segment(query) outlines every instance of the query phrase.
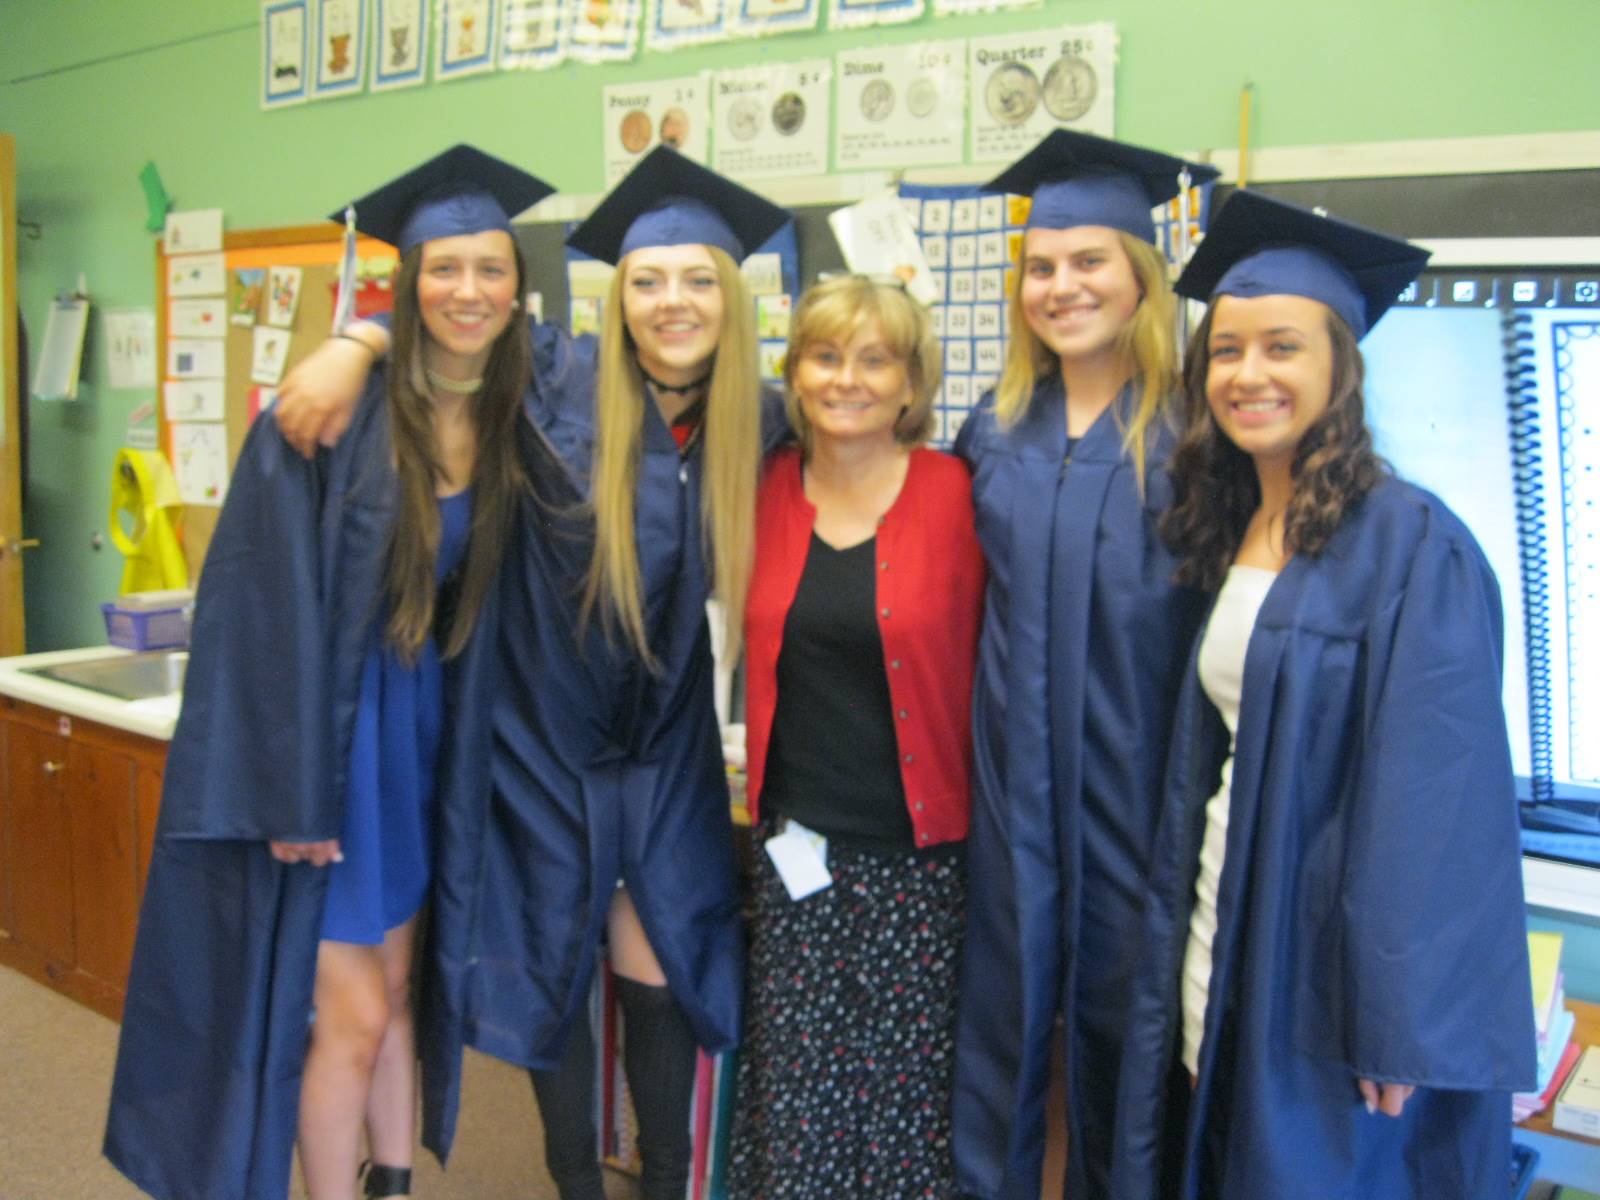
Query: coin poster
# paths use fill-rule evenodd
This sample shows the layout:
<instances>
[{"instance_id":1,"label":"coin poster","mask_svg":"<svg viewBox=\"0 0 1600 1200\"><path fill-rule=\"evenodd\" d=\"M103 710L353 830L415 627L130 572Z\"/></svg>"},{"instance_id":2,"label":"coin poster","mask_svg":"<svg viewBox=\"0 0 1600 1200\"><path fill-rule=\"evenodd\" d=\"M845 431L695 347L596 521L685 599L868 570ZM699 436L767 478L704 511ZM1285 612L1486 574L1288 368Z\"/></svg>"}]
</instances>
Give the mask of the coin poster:
<instances>
[{"instance_id":1,"label":"coin poster","mask_svg":"<svg viewBox=\"0 0 1600 1200\"><path fill-rule=\"evenodd\" d=\"M828 123L832 65L828 60L811 60L716 73L713 78L713 167L721 173L740 179L781 176L826 175L828 164Z\"/></svg>"},{"instance_id":2,"label":"coin poster","mask_svg":"<svg viewBox=\"0 0 1600 1200\"><path fill-rule=\"evenodd\" d=\"M965 125L966 45L960 40L891 46L841 52L836 56L837 84L835 159L838 168L891 168L961 163Z\"/></svg>"},{"instance_id":3,"label":"coin poster","mask_svg":"<svg viewBox=\"0 0 1600 1200\"><path fill-rule=\"evenodd\" d=\"M730 35L725 9L728 0L648 0L648 14L645 37L645 49L655 51L668 51L686 46L727 40Z\"/></svg>"},{"instance_id":4,"label":"coin poster","mask_svg":"<svg viewBox=\"0 0 1600 1200\"><path fill-rule=\"evenodd\" d=\"M1062 126L1107 137L1113 136L1114 69L1116 50L1115 26L1107 22L1055 30L972 39L969 43L970 162L1011 161L1030 149L1051 129Z\"/></svg>"},{"instance_id":5,"label":"coin poster","mask_svg":"<svg viewBox=\"0 0 1600 1200\"><path fill-rule=\"evenodd\" d=\"M661 143L672 147L697 162L706 163L709 153L708 76L703 73L684 78L605 87L602 93L606 186L610 187L627 174L644 154Z\"/></svg>"}]
</instances>

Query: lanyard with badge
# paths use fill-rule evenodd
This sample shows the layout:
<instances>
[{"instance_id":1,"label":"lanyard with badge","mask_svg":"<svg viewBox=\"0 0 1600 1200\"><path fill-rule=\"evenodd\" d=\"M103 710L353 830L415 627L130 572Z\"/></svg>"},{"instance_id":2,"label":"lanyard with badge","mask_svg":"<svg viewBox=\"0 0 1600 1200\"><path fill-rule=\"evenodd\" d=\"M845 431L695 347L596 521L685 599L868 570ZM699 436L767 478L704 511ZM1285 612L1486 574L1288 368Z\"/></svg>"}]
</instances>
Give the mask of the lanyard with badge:
<instances>
[{"instance_id":1,"label":"lanyard with badge","mask_svg":"<svg viewBox=\"0 0 1600 1200\"><path fill-rule=\"evenodd\" d=\"M766 840L764 847L792 900L798 901L832 885L833 879L827 865L827 838L793 820L785 820L783 831Z\"/></svg>"}]
</instances>

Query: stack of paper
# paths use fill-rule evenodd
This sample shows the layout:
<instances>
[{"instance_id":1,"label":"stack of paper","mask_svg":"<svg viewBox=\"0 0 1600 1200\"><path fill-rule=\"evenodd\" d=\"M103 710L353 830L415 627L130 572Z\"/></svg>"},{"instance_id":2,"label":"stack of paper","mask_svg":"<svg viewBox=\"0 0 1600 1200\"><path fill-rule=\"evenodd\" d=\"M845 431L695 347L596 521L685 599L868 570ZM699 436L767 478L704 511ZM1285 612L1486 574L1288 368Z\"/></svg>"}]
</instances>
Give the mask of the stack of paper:
<instances>
[{"instance_id":1,"label":"stack of paper","mask_svg":"<svg viewBox=\"0 0 1600 1200\"><path fill-rule=\"evenodd\" d=\"M1538 1040L1538 1081L1534 1091L1516 1094L1513 1099L1513 1120L1520 1123L1548 1106L1577 1059L1579 1048L1571 1041L1576 1017L1564 1006L1563 976L1560 968L1562 934L1550 932L1529 932L1528 939L1532 979L1532 994Z\"/></svg>"}]
</instances>

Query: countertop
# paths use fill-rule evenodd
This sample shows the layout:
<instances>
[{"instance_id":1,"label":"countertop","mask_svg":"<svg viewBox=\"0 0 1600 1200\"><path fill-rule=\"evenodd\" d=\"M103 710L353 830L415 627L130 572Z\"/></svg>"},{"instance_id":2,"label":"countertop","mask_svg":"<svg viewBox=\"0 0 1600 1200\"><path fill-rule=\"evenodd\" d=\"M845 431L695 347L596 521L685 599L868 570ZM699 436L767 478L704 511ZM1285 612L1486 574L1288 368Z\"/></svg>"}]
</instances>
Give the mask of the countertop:
<instances>
[{"instance_id":1,"label":"countertop","mask_svg":"<svg viewBox=\"0 0 1600 1200\"><path fill-rule=\"evenodd\" d=\"M80 649L39 653L0 659L0 694L125 731L165 741L170 740L176 724L182 695L175 694L134 701L128 701L40 676L25 673L23 669L131 653L114 647L99 646Z\"/></svg>"}]
</instances>

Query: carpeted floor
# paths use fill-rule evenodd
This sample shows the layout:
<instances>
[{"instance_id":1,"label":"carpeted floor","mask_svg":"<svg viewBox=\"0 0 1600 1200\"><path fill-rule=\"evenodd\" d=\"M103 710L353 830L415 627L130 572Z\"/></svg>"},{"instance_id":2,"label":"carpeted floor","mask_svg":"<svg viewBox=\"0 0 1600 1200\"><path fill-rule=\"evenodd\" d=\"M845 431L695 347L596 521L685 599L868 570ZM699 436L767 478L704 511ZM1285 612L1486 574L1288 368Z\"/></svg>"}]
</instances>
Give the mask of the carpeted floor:
<instances>
[{"instance_id":1,"label":"carpeted floor","mask_svg":"<svg viewBox=\"0 0 1600 1200\"><path fill-rule=\"evenodd\" d=\"M0 1200L137 1200L142 1195L99 1155L117 1034L117 1025L8 969L0 968ZM542 1148L531 1090L524 1072L487 1058L469 1053L459 1131L448 1175L425 1153L419 1158L413 1191L418 1200L555 1200L556 1194L542 1166ZM633 1196L632 1182L617 1175L607 1180L611 1200Z\"/></svg>"}]
</instances>

